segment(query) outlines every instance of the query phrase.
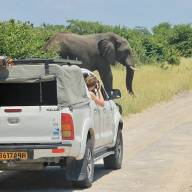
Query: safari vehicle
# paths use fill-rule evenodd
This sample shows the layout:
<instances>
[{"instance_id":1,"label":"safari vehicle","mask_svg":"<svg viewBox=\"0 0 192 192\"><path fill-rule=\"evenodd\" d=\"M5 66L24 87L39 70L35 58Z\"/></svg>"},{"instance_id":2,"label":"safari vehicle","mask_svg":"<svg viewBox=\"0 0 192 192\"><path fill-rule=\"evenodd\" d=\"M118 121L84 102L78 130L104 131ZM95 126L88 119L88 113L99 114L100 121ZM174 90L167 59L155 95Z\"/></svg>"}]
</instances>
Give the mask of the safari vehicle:
<instances>
[{"instance_id":1,"label":"safari vehicle","mask_svg":"<svg viewBox=\"0 0 192 192\"><path fill-rule=\"evenodd\" d=\"M0 89L1 93L0 100L0 170L39 170L47 168L51 166L59 166L65 171L67 179L71 181L75 185L81 187L90 187L93 181L94 175L94 162L100 159L104 159L104 168L117 169L121 168L123 153L123 145L122 130L123 124L119 108L111 99L110 100L102 87L105 100L105 106L101 107L97 105L91 99L87 88L85 84L81 69L76 65L80 65L79 61L65 60L56 61L52 60L17 60L13 61L15 65L8 66L5 59L0 64ZM120 98L120 91L114 90L113 98Z\"/></svg>"}]
</instances>

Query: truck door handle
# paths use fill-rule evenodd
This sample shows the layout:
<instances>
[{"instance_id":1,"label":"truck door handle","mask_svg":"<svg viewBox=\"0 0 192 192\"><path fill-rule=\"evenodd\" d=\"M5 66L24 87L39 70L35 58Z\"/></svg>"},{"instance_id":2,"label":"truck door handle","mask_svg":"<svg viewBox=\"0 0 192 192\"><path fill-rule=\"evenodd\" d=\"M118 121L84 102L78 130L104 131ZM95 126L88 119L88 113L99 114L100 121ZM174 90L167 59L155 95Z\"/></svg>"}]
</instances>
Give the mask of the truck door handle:
<instances>
[{"instance_id":1,"label":"truck door handle","mask_svg":"<svg viewBox=\"0 0 192 192\"><path fill-rule=\"evenodd\" d=\"M9 117L8 119L8 123L11 124L18 124L20 120L18 117Z\"/></svg>"}]
</instances>

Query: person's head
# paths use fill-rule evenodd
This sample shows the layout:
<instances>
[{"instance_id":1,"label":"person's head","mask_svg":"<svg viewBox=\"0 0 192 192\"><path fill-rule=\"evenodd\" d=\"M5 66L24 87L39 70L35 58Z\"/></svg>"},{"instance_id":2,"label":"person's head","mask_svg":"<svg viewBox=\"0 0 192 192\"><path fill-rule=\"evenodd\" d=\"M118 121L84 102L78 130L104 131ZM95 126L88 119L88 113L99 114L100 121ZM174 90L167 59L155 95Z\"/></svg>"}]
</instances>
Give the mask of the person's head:
<instances>
[{"instance_id":1,"label":"person's head","mask_svg":"<svg viewBox=\"0 0 192 192\"><path fill-rule=\"evenodd\" d=\"M98 89L98 86L99 82L95 76L91 75L86 77L85 82L87 86L89 91L95 91L93 90Z\"/></svg>"}]
</instances>

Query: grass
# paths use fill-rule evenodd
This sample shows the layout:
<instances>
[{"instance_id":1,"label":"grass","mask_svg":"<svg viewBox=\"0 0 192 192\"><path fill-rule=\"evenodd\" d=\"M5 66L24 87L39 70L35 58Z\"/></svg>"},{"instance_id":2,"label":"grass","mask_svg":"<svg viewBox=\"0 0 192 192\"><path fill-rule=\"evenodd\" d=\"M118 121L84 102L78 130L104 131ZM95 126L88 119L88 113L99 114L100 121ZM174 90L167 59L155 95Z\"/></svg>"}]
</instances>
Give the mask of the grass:
<instances>
[{"instance_id":1,"label":"grass","mask_svg":"<svg viewBox=\"0 0 192 192\"><path fill-rule=\"evenodd\" d=\"M182 59L180 66L172 66L166 65L164 68L157 64L155 65L145 65L141 66L140 70L136 71L133 83L133 87L135 94L134 98L128 95L125 85L125 76L126 74L124 66L113 67L113 87L121 90L122 95L121 99L115 100L122 105L123 109L123 115L127 116L127 114L140 112L146 108L150 107L153 105L162 101L167 101L171 98L178 93L183 91L192 89L192 59Z\"/></svg>"}]
</instances>

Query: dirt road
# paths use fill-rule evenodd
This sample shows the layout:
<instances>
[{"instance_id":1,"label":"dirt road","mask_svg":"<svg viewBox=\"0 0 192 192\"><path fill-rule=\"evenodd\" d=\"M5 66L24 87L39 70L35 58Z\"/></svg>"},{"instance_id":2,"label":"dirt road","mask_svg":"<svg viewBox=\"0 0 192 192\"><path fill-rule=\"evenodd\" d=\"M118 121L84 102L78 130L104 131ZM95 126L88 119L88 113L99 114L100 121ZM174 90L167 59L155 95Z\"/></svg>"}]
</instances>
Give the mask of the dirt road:
<instances>
[{"instance_id":1,"label":"dirt road","mask_svg":"<svg viewBox=\"0 0 192 192\"><path fill-rule=\"evenodd\" d=\"M104 169L101 161L96 165L95 172L95 179L92 188L83 191L112 192L184 192L192 192L192 92L188 93L184 93L177 96L171 101L167 103L159 104L139 114L133 115L124 120L125 124L123 132L124 138L124 154L123 169L115 171L105 170ZM63 173L58 170L49 170L51 171L35 172L30 172L26 173L22 172L8 173L0 172L0 191L47 191L52 191L56 192L65 191L80 191L72 188L70 184L65 182Z\"/></svg>"}]
</instances>

